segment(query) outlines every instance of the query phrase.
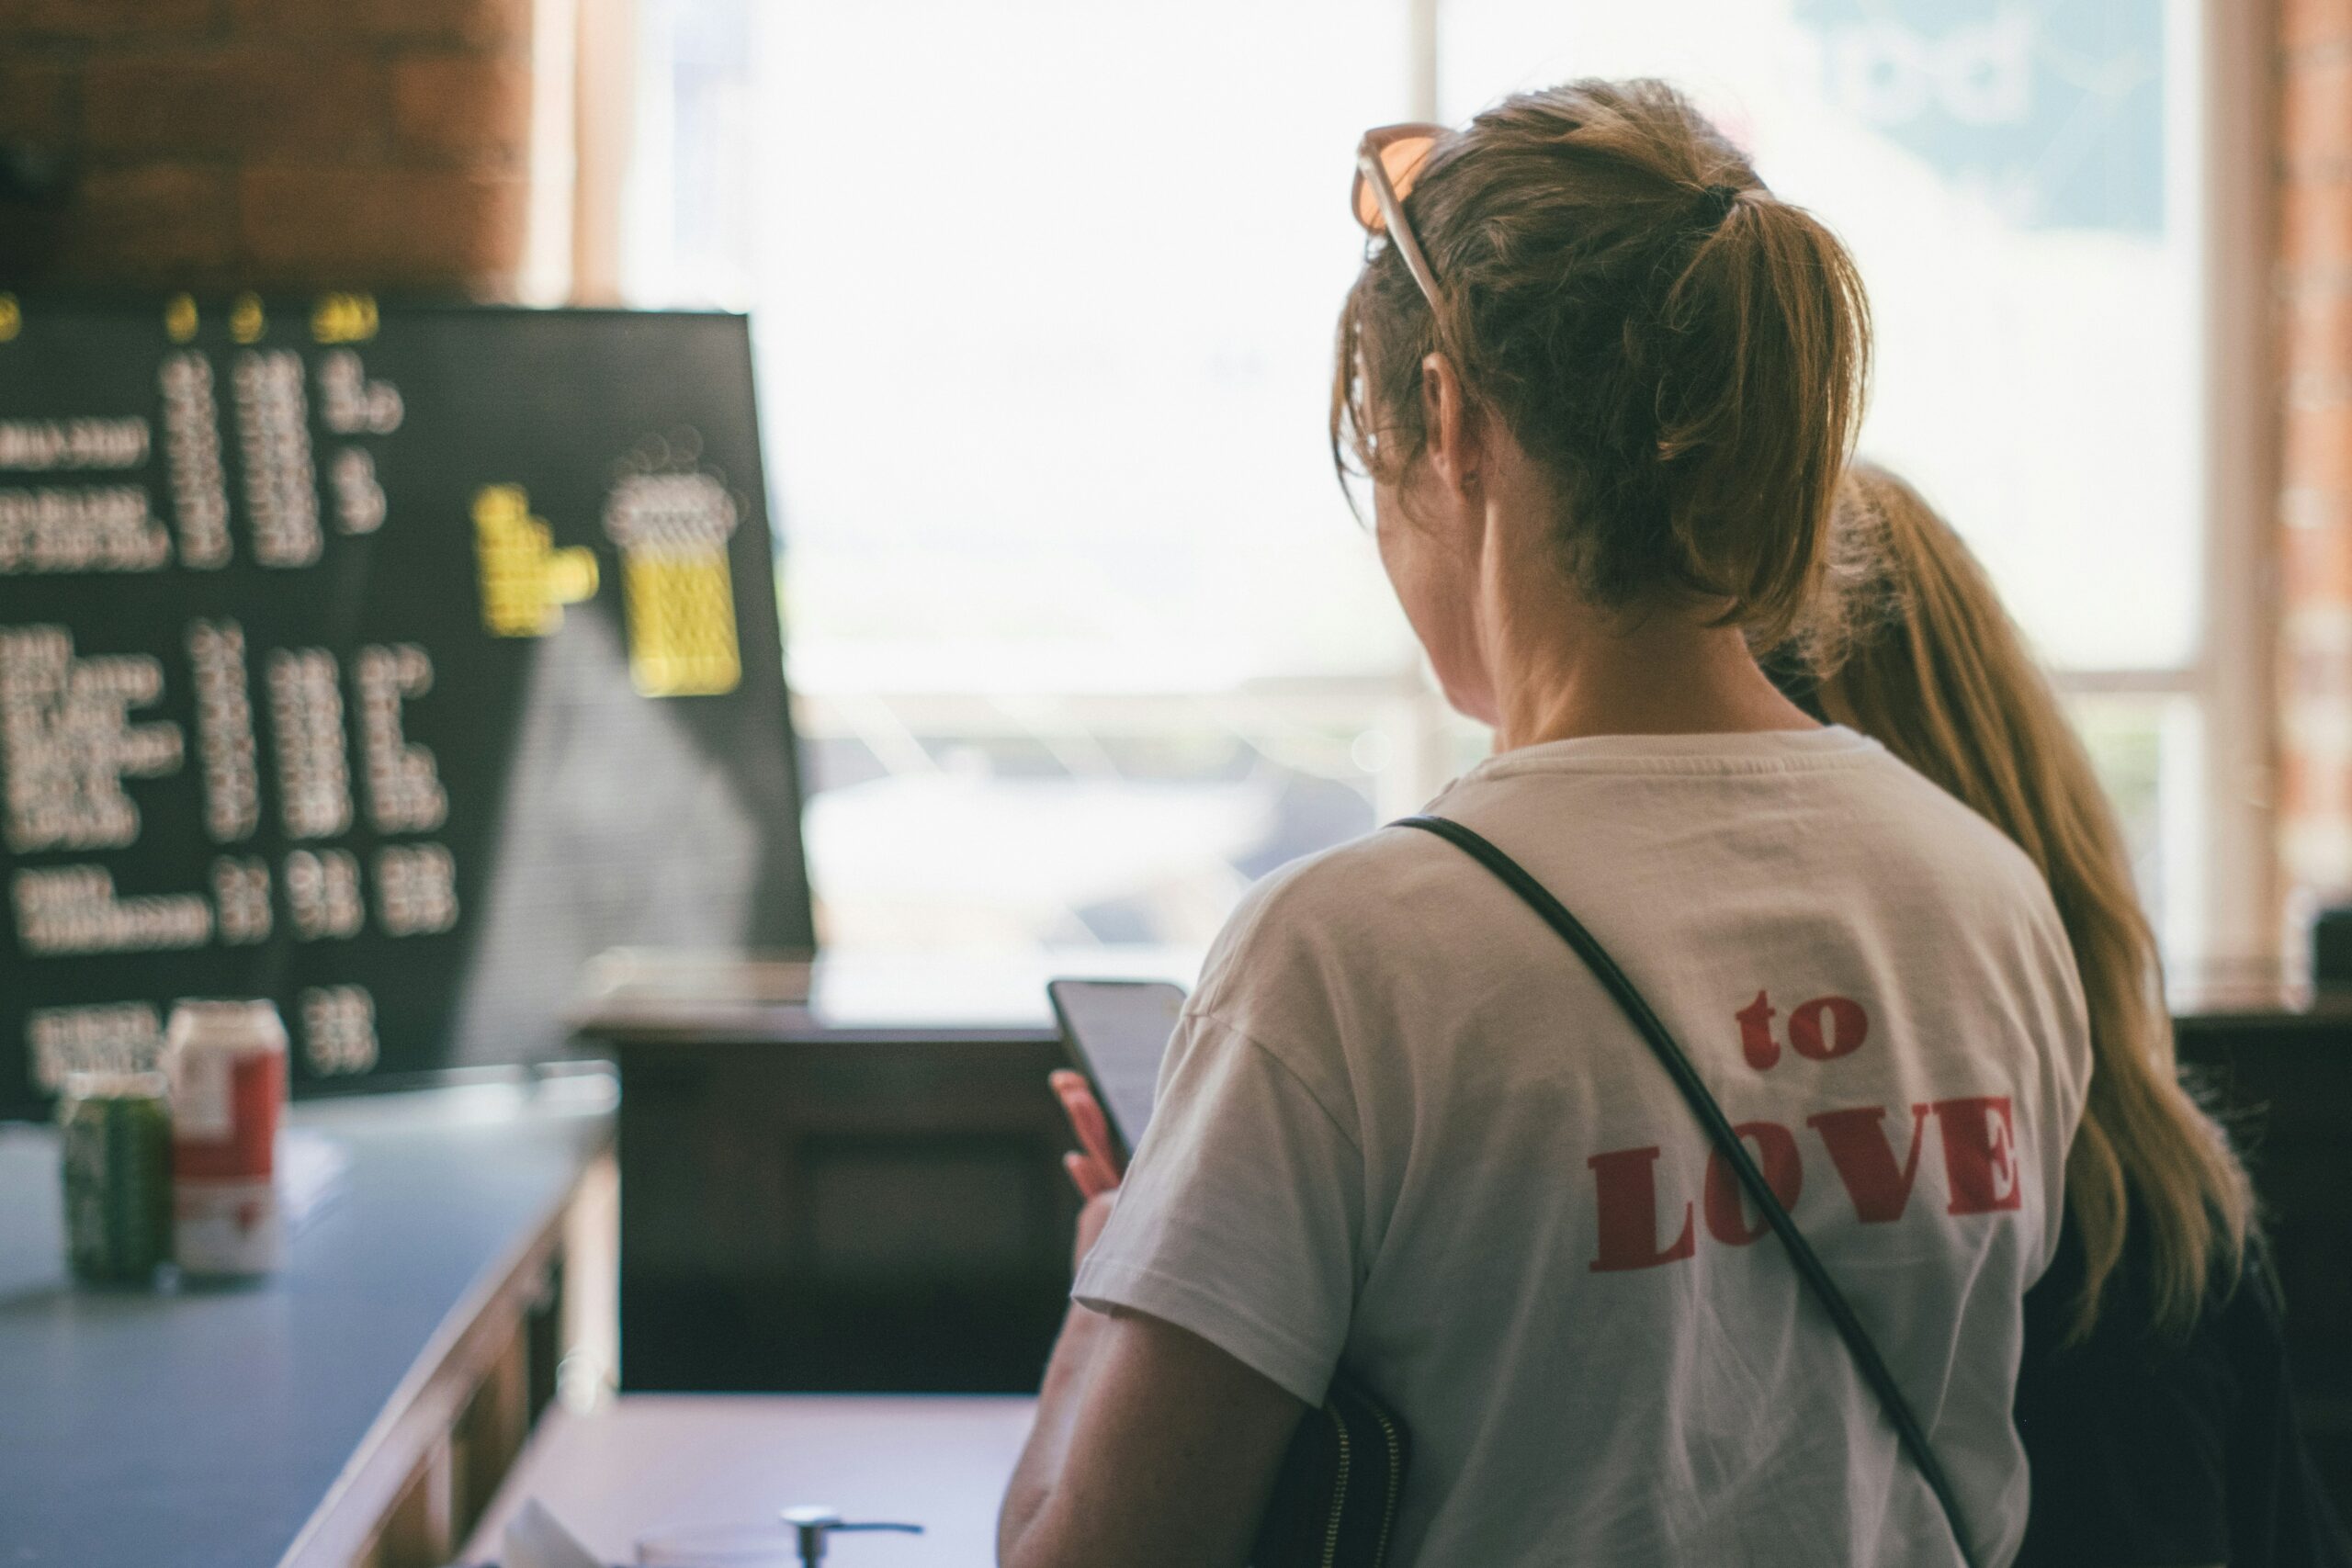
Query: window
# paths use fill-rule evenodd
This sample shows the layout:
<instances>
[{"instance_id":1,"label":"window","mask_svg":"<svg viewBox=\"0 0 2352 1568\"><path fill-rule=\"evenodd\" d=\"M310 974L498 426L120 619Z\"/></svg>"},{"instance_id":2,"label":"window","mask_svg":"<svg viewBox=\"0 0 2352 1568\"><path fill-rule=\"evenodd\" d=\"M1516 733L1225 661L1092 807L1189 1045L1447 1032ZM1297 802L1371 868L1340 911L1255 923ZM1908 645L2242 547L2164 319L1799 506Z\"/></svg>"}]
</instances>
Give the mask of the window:
<instances>
[{"instance_id":1,"label":"window","mask_svg":"<svg viewBox=\"0 0 2352 1568\"><path fill-rule=\"evenodd\" d=\"M1251 876L1415 807L1483 748L1440 704L1330 471L1323 428L1333 316L1362 251L1342 198L1361 128L1429 110L1456 122L1502 93L1574 74L1661 74L1680 83L1746 146L1779 193L1814 208L1852 244L1873 293L1882 353L1864 448L1912 477L1969 535L2064 683L2132 832L2144 890L2175 949L2210 948L2212 606L2200 598L2208 543L2202 11L2191 4L1915 0L1297 0L1105 6L1064 0L641 0L626 280L640 303L724 302L754 310L796 682L811 760L811 863L835 945L1013 947L1120 940L1199 947Z\"/></svg>"},{"instance_id":2,"label":"window","mask_svg":"<svg viewBox=\"0 0 2352 1568\"><path fill-rule=\"evenodd\" d=\"M1441 0L1439 44L1441 118L1456 120L1504 93L1576 74L1661 76L1679 84L1747 149L1778 194L1815 209L1849 244L1871 290L1879 358L1861 450L1911 478L1969 539L2067 694L2133 844L2141 890L2175 955L2202 957L2228 944L2208 921L2222 865L2207 831L2211 645L2221 605L2205 604L2208 389L2201 11L2154 0L1679 0L1671 6L1514 0Z\"/></svg>"}]
</instances>

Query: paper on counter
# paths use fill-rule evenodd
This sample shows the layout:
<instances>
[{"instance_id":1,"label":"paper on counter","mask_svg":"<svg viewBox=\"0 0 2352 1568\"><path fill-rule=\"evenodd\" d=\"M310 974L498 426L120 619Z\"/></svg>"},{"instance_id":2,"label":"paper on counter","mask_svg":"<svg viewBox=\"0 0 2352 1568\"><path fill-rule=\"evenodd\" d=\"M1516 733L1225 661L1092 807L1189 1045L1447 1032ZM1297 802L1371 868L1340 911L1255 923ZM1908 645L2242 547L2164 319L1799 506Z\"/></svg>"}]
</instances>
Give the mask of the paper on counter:
<instances>
[{"instance_id":1,"label":"paper on counter","mask_svg":"<svg viewBox=\"0 0 2352 1568\"><path fill-rule=\"evenodd\" d=\"M605 1568L603 1564L536 1499L526 1502L503 1531L502 1568Z\"/></svg>"}]
</instances>

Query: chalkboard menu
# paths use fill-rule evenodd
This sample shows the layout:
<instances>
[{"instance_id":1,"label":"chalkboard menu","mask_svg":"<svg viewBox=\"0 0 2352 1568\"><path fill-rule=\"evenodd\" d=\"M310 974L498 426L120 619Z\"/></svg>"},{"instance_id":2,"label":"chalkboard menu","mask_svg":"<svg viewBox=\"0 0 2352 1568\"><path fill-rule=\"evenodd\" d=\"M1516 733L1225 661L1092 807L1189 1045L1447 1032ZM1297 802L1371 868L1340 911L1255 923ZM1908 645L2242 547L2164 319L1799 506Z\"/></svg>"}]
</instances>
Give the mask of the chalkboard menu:
<instances>
[{"instance_id":1,"label":"chalkboard menu","mask_svg":"<svg viewBox=\"0 0 2352 1568\"><path fill-rule=\"evenodd\" d=\"M813 942L745 320L732 315L383 306L371 299L172 300L104 308L0 295L0 1114L34 1114L70 1066L131 1066L153 1056L172 1001L187 996L273 998L287 1021L298 1088L554 1055L583 961L616 945L695 951L806 949Z\"/></svg>"}]
</instances>

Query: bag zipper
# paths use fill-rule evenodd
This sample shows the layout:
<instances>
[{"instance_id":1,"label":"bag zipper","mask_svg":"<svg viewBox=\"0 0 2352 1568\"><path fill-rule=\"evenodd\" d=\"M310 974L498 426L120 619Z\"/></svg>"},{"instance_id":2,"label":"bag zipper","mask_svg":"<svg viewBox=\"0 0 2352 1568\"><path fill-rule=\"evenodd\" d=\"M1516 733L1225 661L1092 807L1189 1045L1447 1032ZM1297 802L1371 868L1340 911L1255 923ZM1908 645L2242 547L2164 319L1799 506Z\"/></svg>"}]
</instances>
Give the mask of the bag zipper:
<instances>
[{"instance_id":1,"label":"bag zipper","mask_svg":"<svg viewBox=\"0 0 2352 1568\"><path fill-rule=\"evenodd\" d=\"M1378 1536L1367 1568L1382 1568L1400 1498L1401 1472L1398 1435L1395 1421L1374 1404L1369 1410L1380 1429L1387 1450L1388 1461ZM1347 1423L1335 1411L1324 1411L1331 1421L1338 1449L1332 1496L1322 1558L1322 1568L1334 1568L1341 1523L1344 1516L1352 1467L1351 1438Z\"/></svg>"},{"instance_id":2,"label":"bag zipper","mask_svg":"<svg viewBox=\"0 0 2352 1568\"><path fill-rule=\"evenodd\" d=\"M1351 1465L1351 1448L1350 1436L1345 1421L1334 1411L1327 1411L1332 1423L1338 1448L1333 1492L1322 1559L1322 1568L1334 1568L1341 1522L1344 1512Z\"/></svg>"},{"instance_id":3,"label":"bag zipper","mask_svg":"<svg viewBox=\"0 0 2352 1568\"><path fill-rule=\"evenodd\" d=\"M1402 1478L1398 1438L1396 1424L1385 1411L1374 1405L1372 1413L1379 1425L1388 1450L1388 1461L1385 1494L1383 1502L1381 1526L1370 1568L1381 1568L1385 1562L1386 1545L1398 1506Z\"/></svg>"}]
</instances>

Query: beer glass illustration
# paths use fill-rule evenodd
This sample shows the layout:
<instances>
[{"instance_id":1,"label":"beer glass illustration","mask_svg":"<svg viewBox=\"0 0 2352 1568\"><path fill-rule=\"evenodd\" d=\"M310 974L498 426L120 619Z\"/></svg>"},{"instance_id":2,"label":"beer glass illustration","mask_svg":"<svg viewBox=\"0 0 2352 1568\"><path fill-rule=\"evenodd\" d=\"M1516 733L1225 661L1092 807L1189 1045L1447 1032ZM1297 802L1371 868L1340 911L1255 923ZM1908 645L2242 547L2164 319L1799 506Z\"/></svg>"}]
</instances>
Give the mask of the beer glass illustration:
<instances>
[{"instance_id":1,"label":"beer glass illustration","mask_svg":"<svg viewBox=\"0 0 2352 1568\"><path fill-rule=\"evenodd\" d=\"M503 483L478 490L471 506L484 626L492 636L540 637L554 635L563 624L563 604L583 602L594 594L599 576L594 553L583 546L555 549L549 525L530 513L527 493L519 486Z\"/></svg>"},{"instance_id":2,"label":"beer glass illustration","mask_svg":"<svg viewBox=\"0 0 2352 1568\"><path fill-rule=\"evenodd\" d=\"M623 477L608 496L604 520L605 531L621 550L632 684L640 694L652 697L725 694L739 684L741 667L727 547L740 518L733 499L717 478L707 473L636 473Z\"/></svg>"}]
</instances>

